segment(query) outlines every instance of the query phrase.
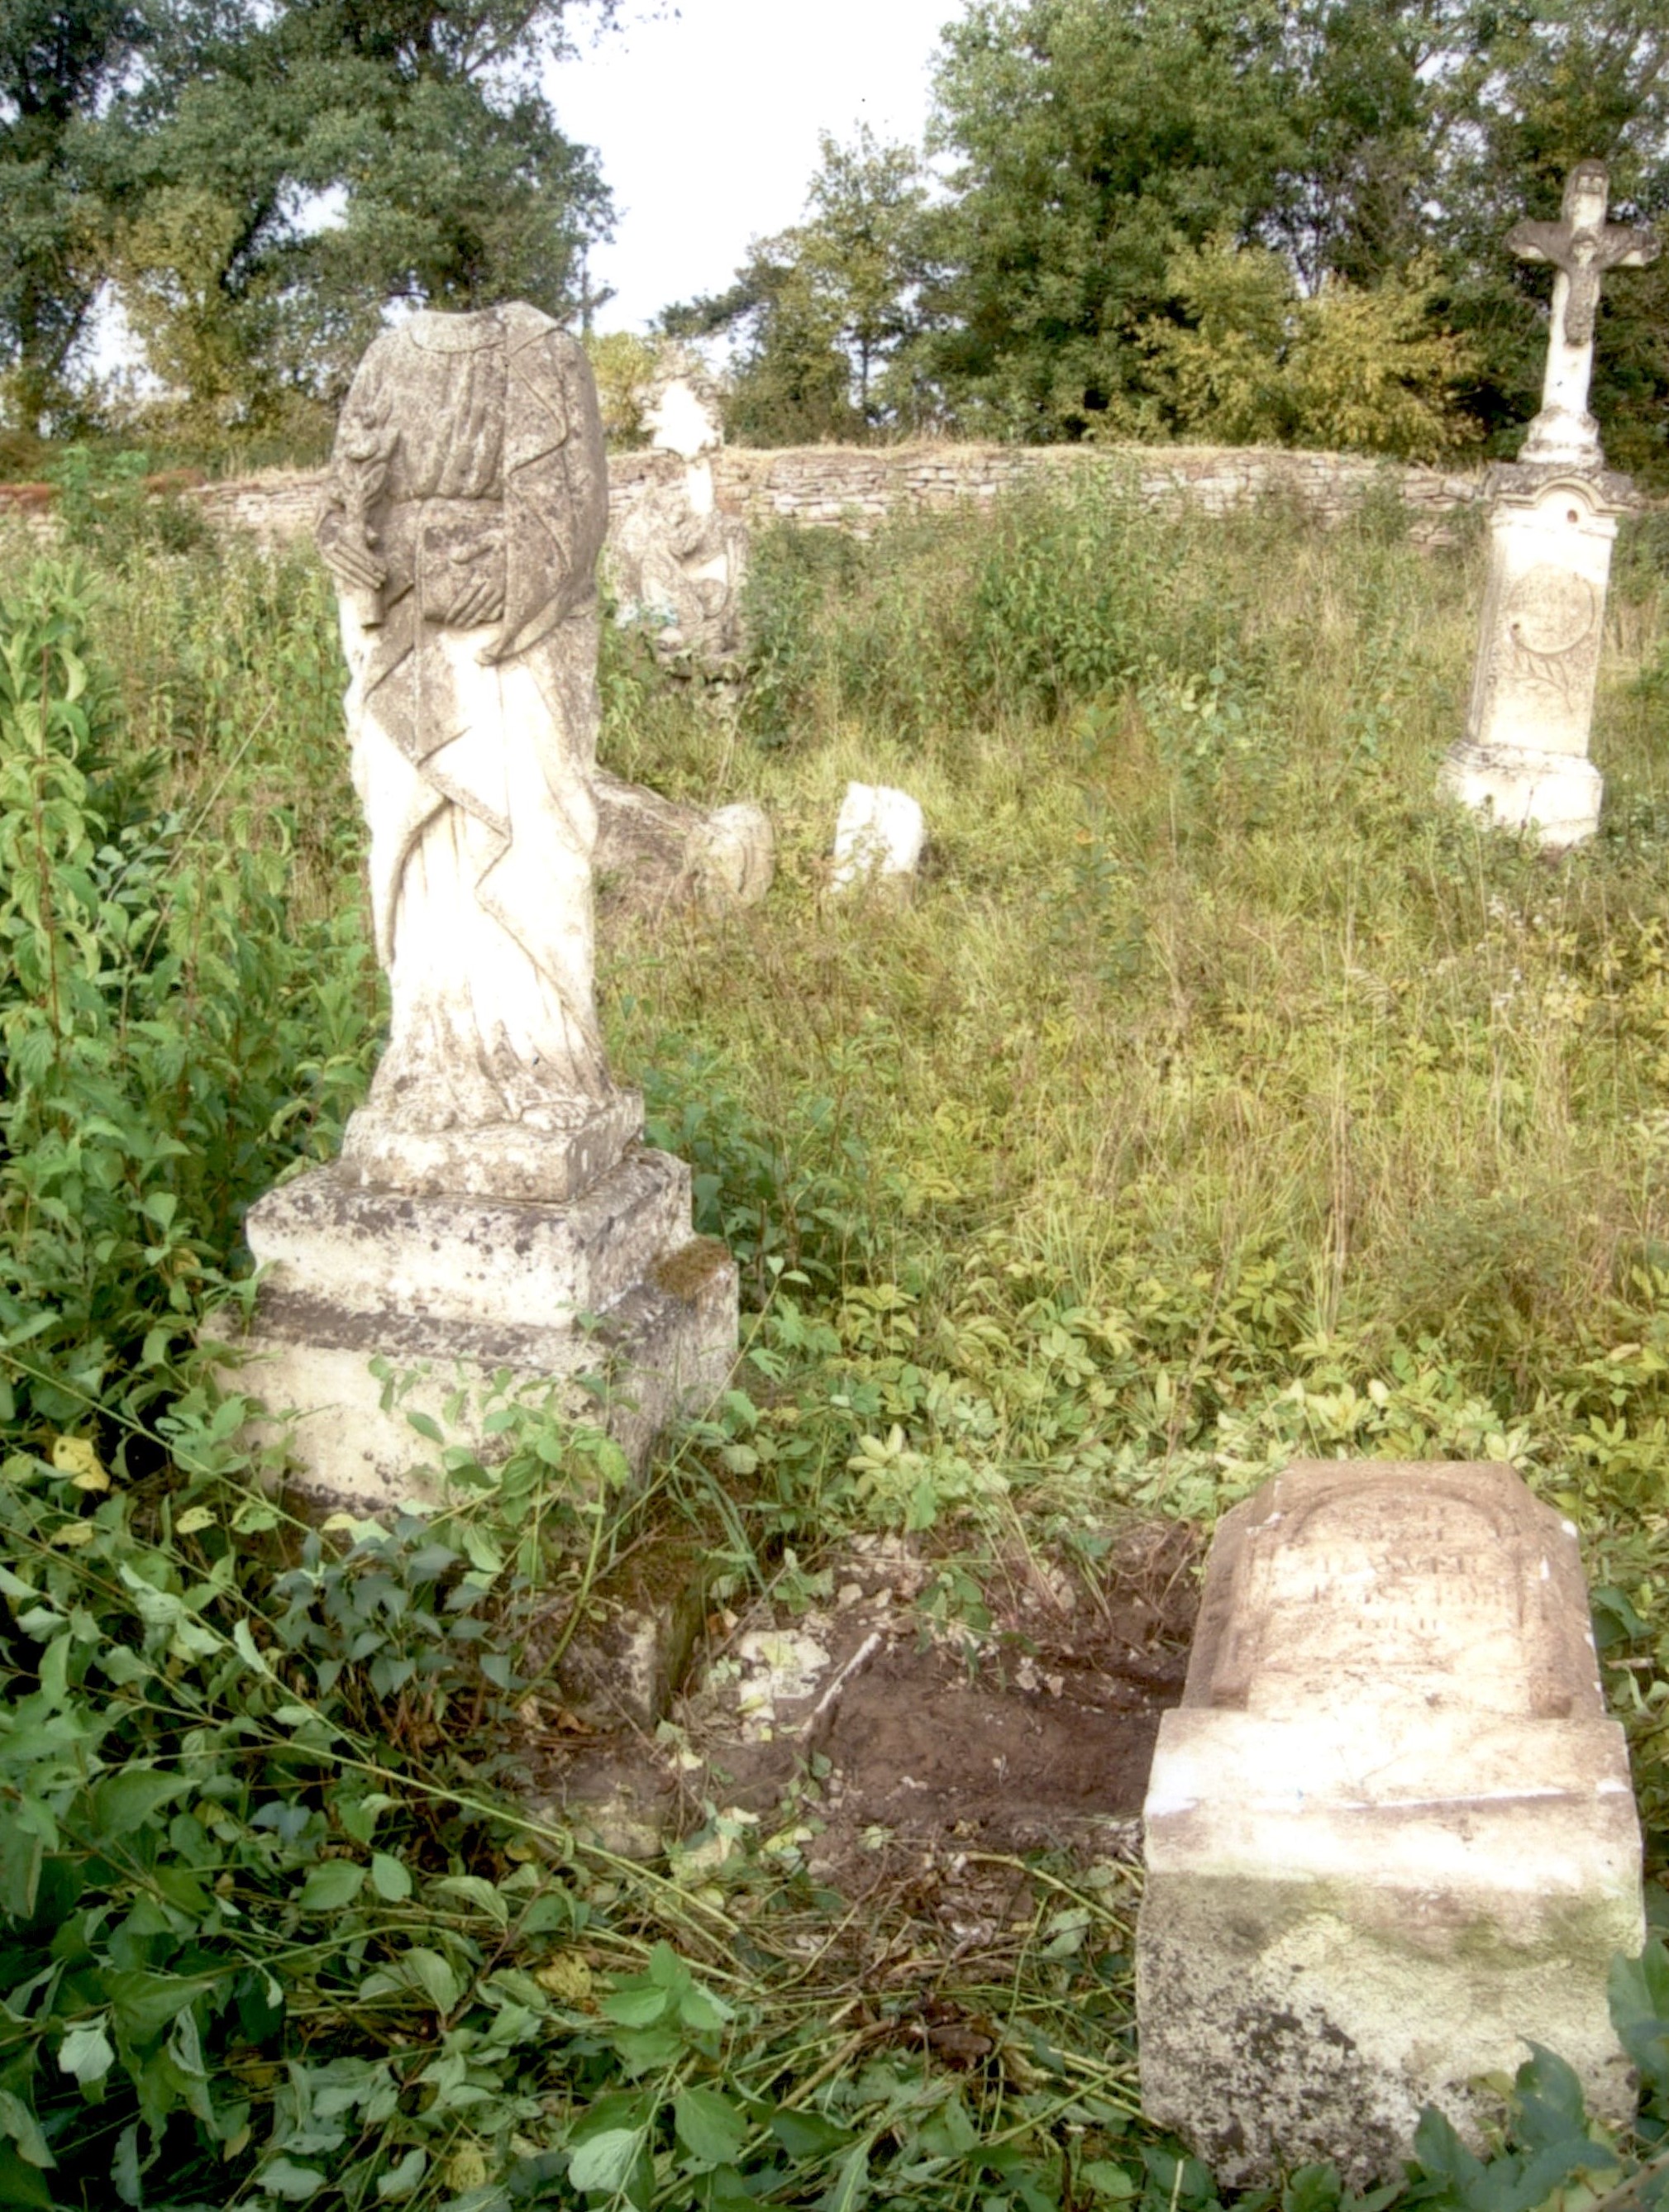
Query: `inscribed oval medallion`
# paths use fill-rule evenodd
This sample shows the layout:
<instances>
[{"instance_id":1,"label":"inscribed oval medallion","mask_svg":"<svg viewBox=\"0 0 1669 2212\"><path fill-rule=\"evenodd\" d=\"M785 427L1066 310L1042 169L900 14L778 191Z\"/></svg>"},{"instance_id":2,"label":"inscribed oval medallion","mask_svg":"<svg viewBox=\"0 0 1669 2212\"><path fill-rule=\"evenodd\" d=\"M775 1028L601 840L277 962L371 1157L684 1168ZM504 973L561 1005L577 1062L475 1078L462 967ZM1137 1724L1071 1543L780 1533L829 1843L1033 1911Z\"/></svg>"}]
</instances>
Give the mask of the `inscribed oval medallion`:
<instances>
[{"instance_id":1,"label":"inscribed oval medallion","mask_svg":"<svg viewBox=\"0 0 1669 2212\"><path fill-rule=\"evenodd\" d=\"M1598 623L1600 602L1598 592L1590 580L1547 562L1529 568L1510 586L1504 611L1508 629L1517 643L1538 656L1558 656L1573 651L1588 638Z\"/></svg>"}]
</instances>

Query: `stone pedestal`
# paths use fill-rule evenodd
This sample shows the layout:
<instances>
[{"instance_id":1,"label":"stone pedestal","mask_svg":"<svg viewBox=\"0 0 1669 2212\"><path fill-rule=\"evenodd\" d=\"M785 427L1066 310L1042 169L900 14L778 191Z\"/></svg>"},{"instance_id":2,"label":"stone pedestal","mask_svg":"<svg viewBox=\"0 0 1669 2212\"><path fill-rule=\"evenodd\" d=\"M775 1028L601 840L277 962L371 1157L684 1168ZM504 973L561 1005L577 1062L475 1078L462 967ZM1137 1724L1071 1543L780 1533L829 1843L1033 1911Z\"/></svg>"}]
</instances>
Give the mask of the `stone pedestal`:
<instances>
[{"instance_id":1,"label":"stone pedestal","mask_svg":"<svg viewBox=\"0 0 1669 2212\"><path fill-rule=\"evenodd\" d=\"M344 1163L313 1171L266 1195L248 1214L246 1234L263 1278L235 1382L284 1425L300 1489L314 1502L369 1516L407 1501L435 1504L435 1486L417 1472L438 1455L408 1418L416 1412L488 1460L504 1447L486 1420L507 1399L530 1397L605 1426L640 1468L668 1419L723 1387L737 1350L735 1264L720 1244L691 1237L689 1169L671 1156L636 1146L567 1203L367 1189ZM579 1381L602 1378L601 1394Z\"/></svg>"},{"instance_id":2,"label":"stone pedestal","mask_svg":"<svg viewBox=\"0 0 1669 2212\"><path fill-rule=\"evenodd\" d=\"M1512 464L1496 468L1490 477L1490 572L1466 735L1443 764L1443 790L1507 828L1534 830L1549 848L1566 848L1592 835L1598 824L1604 785L1587 757L1611 553L1618 518L1634 501L1630 479L1611 471L1554 465Z\"/></svg>"},{"instance_id":3,"label":"stone pedestal","mask_svg":"<svg viewBox=\"0 0 1669 2212\"><path fill-rule=\"evenodd\" d=\"M1145 1810L1146 1890L1138 1923L1137 1972L1142 2092L1149 2118L1179 2130L1224 2184L1275 2182L1284 2167L1331 2160L1353 2188L1397 2174L1424 2104L1436 2105L1474 2145L1501 2100L1478 2077L1514 2072L1533 2039L1575 2066L1595 2116L1620 2124L1633 2116L1633 2076L1610 2026L1605 1984L1611 1957L1643 1943L1640 1838L1623 1734L1605 1713L1575 1532L1502 1466L1320 1462L1296 1465L1223 1520L1214 1542L1183 1705L1162 1721Z\"/></svg>"}]
</instances>

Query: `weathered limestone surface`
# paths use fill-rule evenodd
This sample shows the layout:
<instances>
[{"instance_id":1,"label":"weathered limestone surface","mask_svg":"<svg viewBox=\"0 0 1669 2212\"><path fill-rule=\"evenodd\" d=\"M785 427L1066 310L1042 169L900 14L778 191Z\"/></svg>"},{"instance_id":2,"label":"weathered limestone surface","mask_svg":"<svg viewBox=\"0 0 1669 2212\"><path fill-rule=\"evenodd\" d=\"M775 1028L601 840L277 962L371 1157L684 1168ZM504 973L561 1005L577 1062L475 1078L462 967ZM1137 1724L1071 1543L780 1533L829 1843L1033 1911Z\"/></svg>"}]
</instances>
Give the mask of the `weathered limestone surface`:
<instances>
[{"instance_id":1,"label":"weathered limestone surface","mask_svg":"<svg viewBox=\"0 0 1669 2212\"><path fill-rule=\"evenodd\" d=\"M1656 257L1659 244L1649 231L1605 222L1609 182L1603 163L1581 162L1569 175L1560 223L1520 222L1506 240L1518 256L1556 265L1542 408L1530 428L1520 461L1490 472L1490 574L1466 732L1443 764L1439 787L1507 828L1533 829L1545 846L1561 849L1590 836L1599 825L1603 781L1587 757L1611 552L1619 517L1637 502L1629 478L1605 469L1598 428L1587 407L1601 274L1610 269L1641 266Z\"/></svg>"},{"instance_id":2,"label":"weathered limestone surface","mask_svg":"<svg viewBox=\"0 0 1669 2212\"><path fill-rule=\"evenodd\" d=\"M265 1196L249 1213L246 1234L264 1275L254 1320L242 1346L238 1387L256 1395L285 1431L302 1490L319 1505L368 1515L440 1502L435 1448L418 1436L409 1416L420 1413L488 1463L505 1447L488 1418L508 1402L548 1405L571 1417L604 1424L634 1465L641 1466L669 1419L721 1383L734 1357L737 1313L734 1264L722 1245L689 1237L689 1173L685 1164L640 1145L569 1206L409 1195L357 1188L339 1167L312 1172Z\"/></svg>"},{"instance_id":3,"label":"weathered limestone surface","mask_svg":"<svg viewBox=\"0 0 1669 2212\"><path fill-rule=\"evenodd\" d=\"M494 1397L539 1395L592 1414L574 1379L603 1369L616 1385L609 1423L637 1460L677 1407L722 1382L735 1346L736 1276L727 1255L690 1237L689 1176L678 1163L641 1149L641 1101L610 1076L593 1001L597 611L594 574L607 514L606 468L592 373L578 344L537 310L518 306L464 316L420 313L373 343L349 390L319 528L319 548L339 586L353 777L370 826L371 901L378 955L390 978L391 1035L365 1103L350 1119L339 1162L271 1194L250 1212L247 1238L265 1273L247 1337L245 1377L275 1417L290 1413L302 1487L319 1498L374 1510L412 1495L426 1448L407 1415L422 1413L482 1455L503 1447L487 1424Z\"/></svg>"},{"instance_id":4,"label":"weathered limestone surface","mask_svg":"<svg viewBox=\"0 0 1669 2212\"><path fill-rule=\"evenodd\" d=\"M758 904L768 892L775 870L774 834L769 814L754 802L739 802L710 811L685 805L599 771L594 787L599 813L599 834L595 856L602 907L622 906L652 914L690 902L710 911Z\"/></svg>"},{"instance_id":5,"label":"weathered limestone surface","mask_svg":"<svg viewBox=\"0 0 1669 2212\"><path fill-rule=\"evenodd\" d=\"M1178 2129L1226 2183L1251 2184L1308 2160L1332 2160L1355 2186L1397 2172L1423 2105L1435 2104L1473 2142L1499 2101L1478 2077L1515 2070L1532 2038L1569 2060L1599 2116L1620 2123L1633 2113L1633 2078L1609 2023L1605 1986L1611 1958L1643 1942L1640 1838L1622 1731L1605 1713L1575 1531L1501 1466L1298 1463L1218 1524L1183 1705L1162 1721L1145 1810L1147 1882L1137 1943L1143 2103L1151 2118Z\"/></svg>"},{"instance_id":6,"label":"weathered limestone surface","mask_svg":"<svg viewBox=\"0 0 1669 2212\"><path fill-rule=\"evenodd\" d=\"M750 544L747 526L718 500L713 461L724 441L718 400L695 357L674 351L647 412L652 454L664 458L661 471L637 477L634 495L612 497L606 563L620 623L640 623L652 633L658 653L671 659L688 654L708 669L721 666L742 650L741 597Z\"/></svg>"}]
</instances>

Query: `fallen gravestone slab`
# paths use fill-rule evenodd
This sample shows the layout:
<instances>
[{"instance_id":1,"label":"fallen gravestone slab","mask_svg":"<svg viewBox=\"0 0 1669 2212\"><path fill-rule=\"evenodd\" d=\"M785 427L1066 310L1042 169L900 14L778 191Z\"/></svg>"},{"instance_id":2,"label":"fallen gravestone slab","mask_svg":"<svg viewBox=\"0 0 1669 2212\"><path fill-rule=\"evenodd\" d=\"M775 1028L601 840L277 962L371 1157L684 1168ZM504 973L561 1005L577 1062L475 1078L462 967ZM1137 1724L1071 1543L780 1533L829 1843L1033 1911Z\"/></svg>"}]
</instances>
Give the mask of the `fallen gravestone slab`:
<instances>
[{"instance_id":1,"label":"fallen gravestone slab","mask_svg":"<svg viewBox=\"0 0 1669 2212\"><path fill-rule=\"evenodd\" d=\"M598 770L592 786L599 820L595 856L599 911L606 917L627 910L653 916L669 908L694 904L710 913L760 903L769 891L775 869L774 836L769 814L755 802L737 802L708 812Z\"/></svg>"},{"instance_id":2,"label":"fallen gravestone slab","mask_svg":"<svg viewBox=\"0 0 1669 2212\"><path fill-rule=\"evenodd\" d=\"M1575 1531L1502 1465L1297 1464L1223 1519L1214 1542L1182 1705L1162 1722L1144 1814L1147 1886L1138 1927L1137 1972L1143 2100L1150 2118L1177 2129L1226 2184L1263 2182L1300 2163L1332 2160L1352 2187L1396 2173L1424 2105L1435 2105L1475 2145L1501 2100L1478 2077L1513 2073L1533 2039L1575 2068L1597 2118L1623 2124L1633 2113L1633 2078L1609 2022L1605 1985L1611 1958L1642 1948L1641 1844L1623 1732L1605 1712Z\"/></svg>"}]
</instances>

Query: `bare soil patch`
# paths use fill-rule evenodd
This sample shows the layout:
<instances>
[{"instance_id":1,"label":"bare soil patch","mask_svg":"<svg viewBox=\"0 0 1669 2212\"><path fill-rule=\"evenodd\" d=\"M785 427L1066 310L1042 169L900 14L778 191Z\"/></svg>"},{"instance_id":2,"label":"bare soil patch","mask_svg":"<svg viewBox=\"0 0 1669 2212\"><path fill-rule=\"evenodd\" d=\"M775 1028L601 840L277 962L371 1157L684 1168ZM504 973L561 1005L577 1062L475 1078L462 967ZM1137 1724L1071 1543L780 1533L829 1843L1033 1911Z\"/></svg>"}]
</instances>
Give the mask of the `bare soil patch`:
<instances>
[{"instance_id":1,"label":"bare soil patch","mask_svg":"<svg viewBox=\"0 0 1669 2212\"><path fill-rule=\"evenodd\" d=\"M704 1644L663 1728L546 1738L543 1790L577 1828L613 1848L646 1856L701 1831L718 1812L769 1828L790 1821L813 1877L849 1899L873 1892L877 1881L919 1881L938 1867L1052 1851L1089 1860L1132 1857L1159 1717L1180 1699L1197 1598L1193 1532L1164 1522L1124 1530L1092 1560L1083 1549L999 1560L973 1583L967 1569L899 1538L857 1539L834 1559L828 1593L796 1608L766 1601L708 1618Z\"/></svg>"}]
</instances>

